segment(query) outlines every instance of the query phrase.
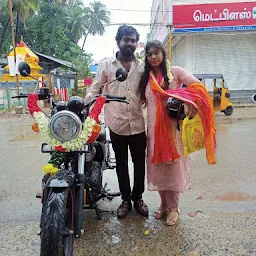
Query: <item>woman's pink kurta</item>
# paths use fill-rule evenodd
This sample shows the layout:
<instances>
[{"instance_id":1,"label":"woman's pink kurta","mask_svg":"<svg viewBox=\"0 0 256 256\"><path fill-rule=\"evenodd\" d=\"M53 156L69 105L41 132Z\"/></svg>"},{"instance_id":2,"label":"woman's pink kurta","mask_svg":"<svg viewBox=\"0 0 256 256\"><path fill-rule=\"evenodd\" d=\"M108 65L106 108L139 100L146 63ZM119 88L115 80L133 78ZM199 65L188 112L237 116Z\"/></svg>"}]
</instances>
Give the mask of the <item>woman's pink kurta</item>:
<instances>
[{"instance_id":1,"label":"woman's pink kurta","mask_svg":"<svg viewBox=\"0 0 256 256\"><path fill-rule=\"evenodd\" d=\"M162 191L167 190L179 192L182 192L190 188L190 169L188 159L187 157L184 157L184 152L181 135L181 131L177 131L177 123L175 119L173 122L173 131L175 131L175 138L177 150L181 158L172 163L154 164L149 164L152 157L154 148L154 135L155 113L156 112L155 97L151 89L149 83L146 89L147 113L147 174L148 190L153 191ZM188 85L198 81L191 73L184 69L175 65L172 69L173 80L171 83L169 88L179 88L184 84Z\"/></svg>"}]
</instances>

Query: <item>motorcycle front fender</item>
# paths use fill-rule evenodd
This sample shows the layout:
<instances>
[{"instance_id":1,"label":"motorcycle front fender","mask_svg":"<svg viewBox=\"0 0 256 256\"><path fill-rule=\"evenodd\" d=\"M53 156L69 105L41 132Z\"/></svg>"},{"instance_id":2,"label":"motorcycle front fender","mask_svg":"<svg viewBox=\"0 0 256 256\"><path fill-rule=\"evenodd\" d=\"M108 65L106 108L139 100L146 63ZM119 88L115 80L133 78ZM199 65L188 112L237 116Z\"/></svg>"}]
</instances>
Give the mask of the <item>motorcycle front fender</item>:
<instances>
[{"instance_id":1,"label":"motorcycle front fender","mask_svg":"<svg viewBox=\"0 0 256 256\"><path fill-rule=\"evenodd\" d=\"M66 188L70 187L74 184L75 178L75 177L74 173L70 173L70 172L68 173L63 173L60 175L53 176L48 179L46 185L46 187L52 188L56 187L57 188Z\"/></svg>"}]
</instances>

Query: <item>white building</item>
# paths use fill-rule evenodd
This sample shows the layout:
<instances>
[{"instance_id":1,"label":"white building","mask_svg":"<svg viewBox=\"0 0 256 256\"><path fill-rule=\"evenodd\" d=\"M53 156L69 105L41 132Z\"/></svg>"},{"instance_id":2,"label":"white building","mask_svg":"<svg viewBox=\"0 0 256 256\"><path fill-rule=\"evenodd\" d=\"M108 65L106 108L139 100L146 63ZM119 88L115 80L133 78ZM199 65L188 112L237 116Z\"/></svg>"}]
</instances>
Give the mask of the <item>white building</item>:
<instances>
[{"instance_id":1,"label":"white building","mask_svg":"<svg viewBox=\"0 0 256 256\"><path fill-rule=\"evenodd\" d=\"M151 16L151 32L148 39L157 39L163 42L168 50L170 24L173 28L172 41L172 65L178 65L183 67L194 73L222 73L230 89L238 92L236 94L247 92L251 95L254 90L256 93L256 1L226 0L213 1L191 0L180 1L162 0L154 0L152 5Z\"/></svg>"}]
</instances>

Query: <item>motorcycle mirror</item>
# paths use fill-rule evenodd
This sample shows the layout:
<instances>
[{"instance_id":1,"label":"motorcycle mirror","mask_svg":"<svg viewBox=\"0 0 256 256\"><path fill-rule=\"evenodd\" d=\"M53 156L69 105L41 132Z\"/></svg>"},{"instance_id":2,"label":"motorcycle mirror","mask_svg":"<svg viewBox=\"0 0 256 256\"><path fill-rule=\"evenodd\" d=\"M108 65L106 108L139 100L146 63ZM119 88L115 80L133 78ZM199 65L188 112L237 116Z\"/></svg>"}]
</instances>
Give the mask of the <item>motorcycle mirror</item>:
<instances>
[{"instance_id":1,"label":"motorcycle mirror","mask_svg":"<svg viewBox=\"0 0 256 256\"><path fill-rule=\"evenodd\" d=\"M128 75L128 73L125 68L119 68L116 72L116 79L112 80L111 81L106 83L100 87L99 92L100 96L103 93L104 87L105 86L117 80L121 82L125 80L126 80L126 79Z\"/></svg>"},{"instance_id":2,"label":"motorcycle mirror","mask_svg":"<svg viewBox=\"0 0 256 256\"><path fill-rule=\"evenodd\" d=\"M30 76L30 74L31 70L29 65L27 65L29 64L25 62L21 62L18 66L18 69L21 76L25 77Z\"/></svg>"},{"instance_id":3,"label":"motorcycle mirror","mask_svg":"<svg viewBox=\"0 0 256 256\"><path fill-rule=\"evenodd\" d=\"M117 80L121 82L126 80L126 79L128 75L128 73L125 68L119 68L116 72L116 76Z\"/></svg>"}]
</instances>

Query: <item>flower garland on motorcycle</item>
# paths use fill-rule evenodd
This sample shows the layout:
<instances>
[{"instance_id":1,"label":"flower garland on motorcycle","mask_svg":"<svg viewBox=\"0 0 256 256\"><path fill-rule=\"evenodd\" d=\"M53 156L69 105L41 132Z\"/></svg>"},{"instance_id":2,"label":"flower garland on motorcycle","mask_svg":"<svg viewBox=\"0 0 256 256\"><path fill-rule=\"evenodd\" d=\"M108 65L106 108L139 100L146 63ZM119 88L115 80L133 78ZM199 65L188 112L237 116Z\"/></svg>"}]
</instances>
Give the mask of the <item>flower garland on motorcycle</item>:
<instances>
[{"instance_id":1,"label":"flower garland on motorcycle","mask_svg":"<svg viewBox=\"0 0 256 256\"><path fill-rule=\"evenodd\" d=\"M92 109L86 119L83 125L83 128L79 135L74 139L66 142L62 142L52 136L50 131L49 124L49 120L46 116L37 105L38 98L38 94L30 94L28 97L28 105L29 111L31 115L36 121L40 134L45 142L50 146L55 149L51 159L48 163L43 169L45 174L49 174L52 175L57 173L59 168L60 163L63 156L63 152L67 152L77 150L81 148L85 144L91 143L96 140L100 132L101 128L99 124L99 115L106 101L106 98L102 96L98 97Z\"/></svg>"}]
</instances>

